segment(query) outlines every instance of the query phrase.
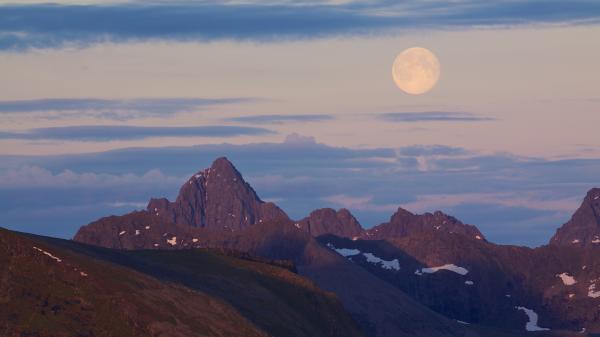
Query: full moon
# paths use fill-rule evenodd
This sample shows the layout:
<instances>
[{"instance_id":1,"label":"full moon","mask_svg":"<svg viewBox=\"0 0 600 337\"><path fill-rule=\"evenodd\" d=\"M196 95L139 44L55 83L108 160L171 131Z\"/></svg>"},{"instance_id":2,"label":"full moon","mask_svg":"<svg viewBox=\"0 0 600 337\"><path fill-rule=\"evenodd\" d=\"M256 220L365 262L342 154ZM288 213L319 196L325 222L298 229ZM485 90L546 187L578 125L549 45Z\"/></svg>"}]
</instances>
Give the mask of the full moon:
<instances>
[{"instance_id":1,"label":"full moon","mask_svg":"<svg viewBox=\"0 0 600 337\"><path fill-rule=\"evenodd\" d=\"M440 74L440 65L438 59L432 52L427 49L419 47L412 47L401 52L396 58L392 67L392 76L395 83L402 91L412 95L418 95L426 93L434 87L438 81Z\"/></svg>"}]
</instances>

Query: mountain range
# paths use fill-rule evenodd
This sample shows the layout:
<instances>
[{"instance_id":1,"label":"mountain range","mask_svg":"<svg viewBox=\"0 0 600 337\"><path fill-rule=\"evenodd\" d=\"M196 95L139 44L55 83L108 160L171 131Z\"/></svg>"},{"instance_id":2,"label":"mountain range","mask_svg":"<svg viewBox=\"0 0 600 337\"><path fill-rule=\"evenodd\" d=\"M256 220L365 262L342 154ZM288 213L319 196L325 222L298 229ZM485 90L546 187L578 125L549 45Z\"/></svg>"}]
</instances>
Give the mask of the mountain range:
<instances>
[{"instance_id":1,"label":"mountain range","mask_svg":"<svg viewBox=\"0 0 600 337\"><path fill-rule=\"evenodd\" d=\"M417 336L593 336L600 333L600 189L591 189L569 221L556 231L549 244L535 248L493 244L476 228L442 212L414 214L400 207L387 222L365 230L349 210L317 209L302 219L292 220L276 205L262 200L227 158L217 158L209 168L198 172L184 182L175 201L151 198L145 210L100 219L80 228L73 240L61 240L5 231L0 232L4 248L0 260L12 267L0 274L0 302L15 308L1 314L9 320L0 329L6 336L62 336L67 326L81 330L81 336L117 335L196 336ZM36 274L49 275L54 283L46 285L36 278ZM116 331L104 323L122 318ZM98 330L88 331L92 323Z\"/></svg>"}]
</instances>

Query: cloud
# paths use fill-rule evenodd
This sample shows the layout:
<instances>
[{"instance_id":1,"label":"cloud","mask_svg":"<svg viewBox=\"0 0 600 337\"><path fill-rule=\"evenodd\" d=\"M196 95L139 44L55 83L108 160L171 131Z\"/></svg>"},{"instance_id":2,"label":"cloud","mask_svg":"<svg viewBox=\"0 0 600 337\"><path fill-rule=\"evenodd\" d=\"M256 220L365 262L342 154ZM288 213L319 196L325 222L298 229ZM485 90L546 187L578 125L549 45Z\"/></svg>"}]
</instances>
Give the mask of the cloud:
<instances>
[{"instance_id":1,"label":"cloud","mask_svg":"<svg viewBox=\"0 0 600 337\"><path fill-rule=\"evenodd\" d=\"M75 45L80 46L109 41L115 42L147 40L203 41L220 40L239 40L272 41L374 33L395 29L438 29L535 24L568 24L597 23L600 16L600 4L594 1L574 0L567 2L556 0L544 0L532 2L506 1L481 1L469 0L457 2L437 1L383 1L329 3L255 2L231 3L138 1L122 3L77 5L53 4L0 5L0 49L11 50L25 50L31 48L56 48Z\"/></svg>"},{"instance_id":2,"label":"cloud","mask_svg":"<svg viewBox=\"0 0 600 337\"><path fill-rule=\"evenodd\" d=\"M37 128L22 132L16 132L0 131L0 139L52 140L85 141L98 141L129 140L142 139L156 137L230 137L246 135L262 135L275 133L267 129L254 127L232 126L219 125L207 126L181 127L150 127L136 126L98 125L83 125L81 126L49 127L45 128Z\"/></svg>"},{"instance_id":3,"label":"cloud","mask_svg":"<svg viewBox=\"0 0 600 337\"><path fill-rule=\"evenodd\" d=\"M392 204L377 204L373 202L374 196L353 196L342 194L337 194L339 195L334 195L322 197L321 199L326 202L349 209L361 211L391 212L395 212L398 208L398 205Z\"/></svg>"},{"instance_id":4,"label":"cloud","mask_svg":"<svg viewBox=\"0 0 600 337\"><path fill-rule=\"evenodd\" d=\"M448 194L424 195L418 195L415 201L402 204L402 207L414 212L421 212L452 208L459 205L468 204L482 204L497 205L507 207L520 207L537 210L560 212L572 212L578 207L581 201L581 197L552 198L548 198L530 193L498 192L494 193L470 193Z\"/></svg>"},{"instance_id":5,"label":"cloud","mask_svg":"<svg viewBox=\"0 0 600 337\"><path fill-rule=\"evenodd\" d=\"M43 99L0 101L0 114L34 114L36 118L55 119L78 117L91 117L103 119L126 120L142 117L162 117L183 112L196 111L219 105L242 103L255 100L251 98L155 98L120 99L76 98L60 98L56 99Z\"/></svg>"},{"instance_id":6,"label":"cloud","mask_svg":"<svg viewBox=\"0 0 600 337\"><path fill-rule=\"evenodd\" d=\"M238 122L258 124L282 124L288 122L316 122L333 120L336 118L332 115L320 114L309 114L305 115L257 115L241 116L237 117L229 118L225 121Z\"/></svg>"},{"instance_id":7,"label":"cloud","mask_svg":"<svg viewBox=\"0 0 600 337\"><path fill-rule=\"evenodd\" d=\"M45 228L42 224L69 227L62 235L72 235L77 226L103 215L126 212L133 205L116 208L118 202L137 203L159 195L174 198L180 185L195 172L210 165L215 158L225 155L231 160L264 200L275 200L294 219L302 218L315 209L329 206L349 208L366 228L388 220L391 214L401 205L415 212L441 210L477 226L493 242L537 245L547 242L557 227L568 220L588 189L597 185L597 173L600 169L600 159L554 160L521 157L505 153L480 153L476 151L439 145L416 145L398 148L355 148L336 147L321 143L310 137L294 134L281 143L209 144L185 147L139 148L122 149L98 153L44 156L0 156L0 225L11 224L22 230L33 228L39 233L53 233L54 227ZM159 170L164 177L144 178L152 170ZM57 221L48 219L55 209ZM71 215L68 209L74 209L77 214ZM85 179L90 174L100 176ZM28 213L25 208L37 210Z\"/></svg>"},{"instance_id":8,"label":"cloud","mask_svg":"<svg viewBox=\"0 0 600 337\"><path fill-rule=\"evenodd\" d=\"M445 112L430 111L428 112L408 112L384 113L377 116L384 121L395 122L434 122L438 121L445 122L464 122L487 121L493 120L493 118L465 112Z\"/></svg>"}]
</instances>

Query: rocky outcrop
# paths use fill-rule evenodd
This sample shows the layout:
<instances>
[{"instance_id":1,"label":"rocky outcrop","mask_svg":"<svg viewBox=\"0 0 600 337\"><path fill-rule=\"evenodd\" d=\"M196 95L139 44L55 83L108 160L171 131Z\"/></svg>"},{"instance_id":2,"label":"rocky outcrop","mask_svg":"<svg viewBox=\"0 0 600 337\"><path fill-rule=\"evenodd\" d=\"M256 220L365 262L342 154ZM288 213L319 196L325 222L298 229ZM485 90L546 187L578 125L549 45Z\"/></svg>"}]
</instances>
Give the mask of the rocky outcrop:
<instances>
[{"instance_id":1,"label":"rocky outcrop","mask_svg":"<svg viewBox=\"0 0 600 337\"><path fill-rule=\"evenodd\" d=\"M551 239L549 243L552 245L588 247L600 247L600 188L594 188L588 191L581 205L572 216L570 220L557 230L555 235Z\"/></svg>"},{"instance_id":2,"label":"rocky outcrop","mask_svg":"<svg viewBox=\"0 0 600 337\"><path fill-rule=\"evenodd\" d=\"M331 234L348 238L356 238L361 236L364 232L364 231L360 224L352 214L347 209L343 208L337 211L330 208L322 208L314 211L307 217L298 222L299 226L304 230L309 232L313 236L320 236L326 234Z\"/></svg>"}]
</instances>

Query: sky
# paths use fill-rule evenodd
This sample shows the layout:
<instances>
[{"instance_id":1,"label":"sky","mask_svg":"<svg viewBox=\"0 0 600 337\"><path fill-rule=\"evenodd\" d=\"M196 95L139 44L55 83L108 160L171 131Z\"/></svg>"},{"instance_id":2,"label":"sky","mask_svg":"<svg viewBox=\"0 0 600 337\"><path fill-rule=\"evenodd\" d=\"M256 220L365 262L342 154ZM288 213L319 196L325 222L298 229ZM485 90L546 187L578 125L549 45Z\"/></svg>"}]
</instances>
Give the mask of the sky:
<instances>
[{"instance_id":1,"label":"sky","mask_svg":"<svg viewBox=\"0 0 600 337\"><path fill-rule=\"evenodd\" d=\"M385 222L399 206L418 213L441 210L477 227L493 242L533 246L544 244L561 224L567 221L589 189L599 185L600 139L596 130L600 122L600 4L596 1L472 1L278 1L61 1L54 3L31 1L0 1L0 227L68 238L80 227L102 216L144 208L149 197L164 196L174 198L181 183L220 156L228 156L263 199L277 202L295 220L320 207L349 208L366 228ZM440 80L430 92L416 96L403 93L393 83L390 69L397 54L416 45L435 52L441 66Z\"/></svg>"}]
</instances>

